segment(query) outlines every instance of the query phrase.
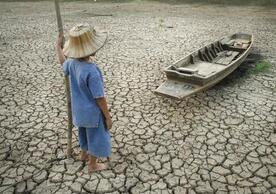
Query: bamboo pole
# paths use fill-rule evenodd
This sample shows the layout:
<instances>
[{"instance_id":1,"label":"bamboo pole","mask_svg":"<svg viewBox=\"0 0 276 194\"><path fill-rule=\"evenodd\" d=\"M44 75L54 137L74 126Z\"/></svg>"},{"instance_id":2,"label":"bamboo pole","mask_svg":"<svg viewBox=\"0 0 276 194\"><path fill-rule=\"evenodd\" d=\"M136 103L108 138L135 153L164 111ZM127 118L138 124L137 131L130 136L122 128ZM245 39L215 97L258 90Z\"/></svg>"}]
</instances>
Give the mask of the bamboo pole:
<instances>
[{"instance_id":1,"label":"bamboo pole","mask_svg":"<svg viewBox=\"0 0 276 194\"><path fill-rule=\"evenodd\" d=\"M67 155L68 157L72 157L72 130L73 126L72 121L71 101L70 90L69 78L66 74L65 76L65 84L66 88L67 106L68 121L67 125L68 129L67 138ZM63 30L62 21L60 13L59 0L55 0L55 5L56 15L57 19L58 31L63 34ZM63 37L63 41L62 48L64 43L64 39Z\"/></svg>"}]
</instances>

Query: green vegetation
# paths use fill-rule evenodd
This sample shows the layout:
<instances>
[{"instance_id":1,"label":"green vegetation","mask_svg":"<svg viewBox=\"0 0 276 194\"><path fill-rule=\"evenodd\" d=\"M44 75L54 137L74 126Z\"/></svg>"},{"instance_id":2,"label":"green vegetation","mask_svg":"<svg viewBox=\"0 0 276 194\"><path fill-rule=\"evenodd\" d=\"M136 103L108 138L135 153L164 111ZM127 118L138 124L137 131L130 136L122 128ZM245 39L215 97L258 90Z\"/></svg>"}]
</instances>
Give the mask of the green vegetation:
<instances>
[{"instance_id":1,"label":"green vegetation","mask_svg":"<svg viewBox=\"0 0 276 194\"><path fill-rule=\"evenodd\" d=\"M162 27L164 23L164 19L161 19L159 20L160 24L159 22L159 27Z\"/></svg>"},{"instance_id":2,"label":"green vegetation","mask_svg":"<svg viewBox=\"0 0 276 194\"><path fill-rule=\"evenodd\" d=\"M249 71L249 73L256 74L263 72L267 72L272 66L273 65L266 61L262 61L258 63L257 63L254 68Z\"/></svg>"}]
</instances>

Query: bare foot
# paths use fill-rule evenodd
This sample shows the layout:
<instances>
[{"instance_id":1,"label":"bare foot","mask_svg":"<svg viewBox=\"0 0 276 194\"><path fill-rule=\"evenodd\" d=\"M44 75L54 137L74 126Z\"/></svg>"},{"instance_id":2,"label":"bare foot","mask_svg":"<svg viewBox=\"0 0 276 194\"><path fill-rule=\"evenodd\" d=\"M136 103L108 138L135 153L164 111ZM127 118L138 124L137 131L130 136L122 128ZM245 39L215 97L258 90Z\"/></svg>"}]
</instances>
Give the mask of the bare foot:
<instances>
[{"instance_id":1,"label":"bare foot","mask_svg":"<svg viewBox=\"0 0 276 194\"><path fill-rule=\"evenodd\" d=\"M105 162L109 163L110 161L110 157L105 157L107 158L97 158L96 162L97 161L99 163L105 163Z\"/></svg>"},{"instance_id":2,"label":"bare foot","mask_svg":"<svg viewBox=\"0 0 276 194\"><path fill-rule=\"evenodd\" d=\"M80 160L83 161L88 161L89 158L87 153L85 151L81 151L80 156Z\"/></svg>"},{"instance_id":3,"label":"bare foot","mask_svg":"<svg viewBox=\"0 0 276 194\"><path fill-rule=\"evenodd\" d=\"M95 164L91 165L93 164L88 164L88 172L90 173L103 170L107 168L107 166L105 164L101 163L97 163Z\"/></svg>"}]
</instances>

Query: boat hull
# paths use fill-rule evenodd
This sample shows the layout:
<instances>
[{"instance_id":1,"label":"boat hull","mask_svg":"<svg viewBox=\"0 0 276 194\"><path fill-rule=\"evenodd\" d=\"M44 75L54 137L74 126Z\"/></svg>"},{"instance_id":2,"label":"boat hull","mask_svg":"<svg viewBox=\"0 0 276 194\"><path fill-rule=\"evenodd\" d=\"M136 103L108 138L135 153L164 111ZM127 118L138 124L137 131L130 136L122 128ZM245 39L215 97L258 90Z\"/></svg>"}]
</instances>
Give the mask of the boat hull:
<instances>
[{"instance_id":1,"label":"boat hull","mask_svg":"<svg viewBox=\"0 0 276 194\"><path fill-rule=\"evenodd\" d=\"M164 96L173 98L180 99L187 97L194 94L205 90L213 86L219 82L231 73L240 66L241 63L243 62L250 52L252 48L253 39L253 35L250 42L250 44L246 50L235 60L228 65L221 71L212 76L212 79L208 79L211 80L204 83L205 84L194 82L192 80L192 82L186 79L183 80L182 77L177 76L173 76L166 74L168 79L155 90L155 93Z\"/></svg>"}]
</instances>

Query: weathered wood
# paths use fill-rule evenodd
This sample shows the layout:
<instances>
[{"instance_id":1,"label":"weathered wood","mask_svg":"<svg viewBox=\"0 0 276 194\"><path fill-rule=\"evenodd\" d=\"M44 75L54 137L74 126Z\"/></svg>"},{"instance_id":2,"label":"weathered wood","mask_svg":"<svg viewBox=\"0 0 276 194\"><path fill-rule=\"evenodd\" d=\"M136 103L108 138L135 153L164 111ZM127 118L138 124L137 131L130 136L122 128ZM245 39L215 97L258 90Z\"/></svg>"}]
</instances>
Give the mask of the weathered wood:
<instances>
[{"instance_id":1,"label":"weathered wood","mask_svg":"<svg viewBox=\"0 0 276 194\"><path fill-rule=\"evenodd\" d=\"M203 47L194 52L165 69L165 72L168 80L158 87L155 91L158 94L180 99L206 89L214 85L224 78L236 69L245 59L249 53L252 47L253 41L253 35L247 34L238 33L228 37L226 37ZM235 44L241 42L247 42L242 45L247 45L242 50L240 44Z\"/></svg>"},{"instance_id":2,"label":"weathered wood","mask_svg":"<svg viewBox=\"0 0 276 194\"><path fill-rule=\"evenodd\" d=\"M232 51L224 51L223 53L213 60L214 63L219 64L225 65L229 65L233 60L239 53L240 52Z\"/></svg>"},{"instance_id":3,"label":"weathered wood","mask_svg":"<svg viewBox=\"0 0 276 194\"><path fill-rule=\"evenodd\" d=\"M68 117L67 126L68 130L67 137L67 155L68 157L72 157L72 127L73 129L72 118L71 103L70 88L69 77L67 76L65 76L64 80L66 88L67 107L67 111ZM55 0L55 5L56 15L57 19L58 31L63 34L63 29L61 16L60 12L59 1L57 0ZM64 43L64 39L63 37L63 41L62 48Z\"/></svg>"}]
</instances>

